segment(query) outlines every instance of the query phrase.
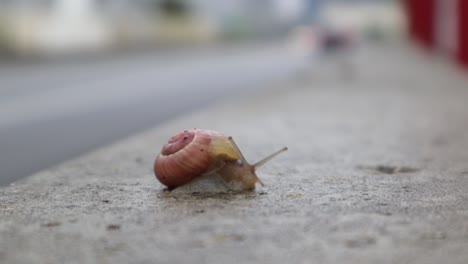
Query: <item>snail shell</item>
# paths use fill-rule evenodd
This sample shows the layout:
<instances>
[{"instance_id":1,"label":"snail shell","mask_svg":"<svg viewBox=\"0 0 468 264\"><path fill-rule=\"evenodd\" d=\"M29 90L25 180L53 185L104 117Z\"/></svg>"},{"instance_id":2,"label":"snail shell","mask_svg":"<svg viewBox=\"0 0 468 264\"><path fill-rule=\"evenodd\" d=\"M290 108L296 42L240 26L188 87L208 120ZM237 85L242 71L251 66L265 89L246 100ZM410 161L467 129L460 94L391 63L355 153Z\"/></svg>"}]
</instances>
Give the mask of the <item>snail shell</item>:
<instances>
[{"instance_id":1,"label":"snail shell","mask_svg":"<svg viewBox=\"0 0 468 264\"><path fill-rule=\"evenodd\" d=\"M154 171L156 178L170 189L173 189L194 182L198 179L210 176L207 178L220 177L228 189L235 190L254 190L257 182L262 184L254 170L288 148L284 148L261 161L253 165L248 164L232 138L215 131L199 129L191 129L175 134L163 147L154 164Z\"/></svg>"}]
</instances>

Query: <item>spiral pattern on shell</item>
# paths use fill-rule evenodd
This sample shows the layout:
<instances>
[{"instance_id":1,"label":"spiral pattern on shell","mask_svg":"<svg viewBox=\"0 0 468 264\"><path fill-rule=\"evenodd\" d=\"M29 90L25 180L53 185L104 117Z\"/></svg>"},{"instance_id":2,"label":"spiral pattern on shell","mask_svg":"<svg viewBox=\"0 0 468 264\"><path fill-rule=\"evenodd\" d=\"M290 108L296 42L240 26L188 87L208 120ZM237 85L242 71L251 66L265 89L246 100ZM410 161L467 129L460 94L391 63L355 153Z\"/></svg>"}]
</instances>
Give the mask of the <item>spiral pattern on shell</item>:
<instances>
[{"instance_id":1,"label":"spiral pattern on shell","mask_svg":"<svg viewBox=\"0 0 468 264\"><path fill-rule=\"evenodd\" d=\"M227 137L220 133L215 131L199 129L191 129L175 134L163 147L160 154L157 157L154 164L154 172L157 179L163 184L170 188L174 188L183 185L221 165L220 161L235 160L239 159L238 154L229 141Z\"/></svg>"}]
</instances>

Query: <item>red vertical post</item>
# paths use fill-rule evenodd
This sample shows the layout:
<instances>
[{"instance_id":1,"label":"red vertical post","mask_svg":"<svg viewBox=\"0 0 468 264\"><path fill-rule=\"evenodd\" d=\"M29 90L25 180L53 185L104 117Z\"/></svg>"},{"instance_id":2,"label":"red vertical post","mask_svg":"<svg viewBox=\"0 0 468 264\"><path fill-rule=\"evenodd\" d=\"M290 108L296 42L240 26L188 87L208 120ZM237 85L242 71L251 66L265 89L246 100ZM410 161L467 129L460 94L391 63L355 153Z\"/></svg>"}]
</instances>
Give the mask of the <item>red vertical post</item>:
<instances>
[{"instance_id":1,"label":"red vertical post","mask_svg":"<svg viewBox=\"0 0 468 264\"><path fill-rule=\"evenodd\" d=\"M405 0L406 11L407 15L408 29L410 36L428 48L432 48L435 43L435 0Z\"/></svg>"},{"instance_id":2,"label":"red vertical post","mask_svg":"<svg viewBox=\"0 0 468 264\"><path fill-rule=\"evenodd\" d=\"M416 17L415 10L416 12L415 4L418 3L414 0L406 0L404 1L406 16L406 20L408 33L410 38L412 39L416 39L417 37Z\"/></svg>"},{"instance_id":3,"label":"red vertical post","mask_svg":"<svg viewBox=\"0 0 468 264\"><path fill-rule=\"evenodd\" d=\"M419 0L409 0L413 3L411 3L411 8L412 14L411 12L412 17L413 29L413 34L414 40L415 40L419 41L420 37L420 15L418 11L419 10L421 1Z\"/></svg>"},{"instance_id":4,"label":"red vertical post","mask_svg":"<svg viewBox=\"0 0 468 264\"><path fill-rule=\"evenodd\" d=\"M419 0L419 10L416 11L419 12L420 34L420 40L422 44L428 48L432 48L434 46L435 20L435 0Z\"/></svg>"},{"instance_id":5,"label":"red vertical post","mask_svg":"<svg viewBox=\"0 0 468 264\"><path fill-rule=\"evenodd\" d=\"M414 1L413 5L414 11L413 16L414 14L415 32L415 38L418 42L419 41L421 40L421 31L422 33L421 26L421 14L420 9L421 11L421 5L422 1L420 0L412 0Z\"/></svg>"},{"instance_id":6,"label":"red vertical post","mask_svg":"<svg viewBox=\"0 0 468 264\"><path fill-rule=\"evenodd\" d=\"M436 22L436 14L435 10L436 0L405 0L405 5L408 27L408 31L410 36L424 46L431 49L435 46L436 38L435 28Z\"/></svg>"},{"instance_id":7,"label":"red vertical post","mask_svg":"<svg viewBox=\"0 0 468 264\"><path fill-rule=\"evenodd\" d=\"M458 49L457 55L459 62L467 66L468 66L468 0L458 0L458 45L457 49Z\"/></svg>"}]
</instances>

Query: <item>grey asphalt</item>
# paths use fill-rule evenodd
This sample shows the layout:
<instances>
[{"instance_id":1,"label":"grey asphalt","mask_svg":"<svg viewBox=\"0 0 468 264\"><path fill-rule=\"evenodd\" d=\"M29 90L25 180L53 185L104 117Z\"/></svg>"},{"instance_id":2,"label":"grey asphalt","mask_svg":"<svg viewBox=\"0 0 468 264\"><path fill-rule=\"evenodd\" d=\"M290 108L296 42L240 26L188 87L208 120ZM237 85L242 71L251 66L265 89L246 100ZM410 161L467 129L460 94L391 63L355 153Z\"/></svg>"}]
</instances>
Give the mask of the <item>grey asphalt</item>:
<instances>
[{"instance_id":1,"label":"grey asphalt","mask_svg":"<svg viewBox=\"0 0 468 264\"><path fill-rule=\"evenodd\" d=\"M243 99L235 99L181 116L145 132L19 181L10 186L0 188L0 262L5 263L422 263L466 263L468 258L468 140L467 75L443 60L425 57L420 50L399 45L388 47L366 47L357 55L353 70L335 61L323 62L299 77L274 84L270 92ZM176 132L189 127L214 129L233 136L248 160L254 161L286 145L290 150L257 172L265 185L252 192L237 194L176 193L165 191L152 174L152 163L164 142Z\"/></svg>"},{"instance_id":2,"label":"grey asphalt","mask_svg":"<svg viewBox=\"0 0 468 264\"><path fill-rule=\"evenodd\" d=\"M0 186L74 157L85 152L153 126L177 115L181 115L200 107L233 97L243 98L268 88L268 84L286 78L302 67L304 61L293 55L285 45L264 43L237 46L205 48L205 49L171 51L167 54L149 51L94 58L80 58L31 63L0 64Z\"/></svg>"}]
</instances>

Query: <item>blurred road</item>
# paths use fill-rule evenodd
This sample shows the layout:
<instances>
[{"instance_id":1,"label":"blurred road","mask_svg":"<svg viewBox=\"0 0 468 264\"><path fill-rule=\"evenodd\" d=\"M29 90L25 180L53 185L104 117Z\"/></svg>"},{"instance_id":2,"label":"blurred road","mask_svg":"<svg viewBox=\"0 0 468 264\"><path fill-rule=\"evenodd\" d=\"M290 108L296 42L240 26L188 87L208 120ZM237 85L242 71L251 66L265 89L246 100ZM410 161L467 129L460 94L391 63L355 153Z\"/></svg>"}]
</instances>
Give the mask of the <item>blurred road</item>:
<instances>
[{"instance_id":1,"label":"blurred road","mask_svg":"<svg viewBox=\"0 0 468 264\"><path fill-rule=\"evenodd\" d=\"M173 116L229 96L242 97L268 88L268 84L289 76L304 63L299 57L292 56L285 47L276 45L272 46L259 45L253 47L231 48L197 52L187 52L175 56L160 54L144 53L120 56L116 58L85 59L78 62L56 62L39 64L0 65L0 184L5 184L78 155L84 152L153 126Z\"/></svg>"}]
</instances>

